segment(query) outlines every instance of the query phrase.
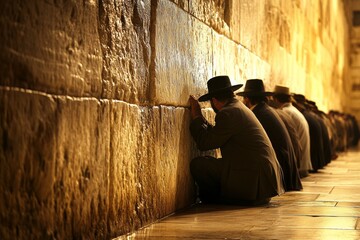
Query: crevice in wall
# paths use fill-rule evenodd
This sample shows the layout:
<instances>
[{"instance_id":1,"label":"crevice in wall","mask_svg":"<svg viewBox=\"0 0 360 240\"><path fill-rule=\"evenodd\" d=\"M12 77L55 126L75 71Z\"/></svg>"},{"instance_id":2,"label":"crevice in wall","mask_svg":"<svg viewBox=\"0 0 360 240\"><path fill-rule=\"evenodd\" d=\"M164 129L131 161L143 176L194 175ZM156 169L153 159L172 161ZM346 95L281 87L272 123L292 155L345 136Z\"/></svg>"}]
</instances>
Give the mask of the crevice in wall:
<instances>
[{"instance_id":1,"label":"crevice in wall","mask_svg":"<svg viewBox=\"0 0 360 240\"><path fill-rule=\"evenodd\" d=\"M155 98L156 84L155 85L156 77L156 60L155 62L156 56L156 30L157 12L158 0L151 0L150 25L150 47L151 51L150 55L149 76L149 85L147 95L148 100L149 100L148 104L150 105L154 105Z\"/></svg>"},{"instance_id":2,"label":"crevice in wall","mask_svg":"<svg viewBox=\"0 0 360 240\"><path fill-rule=\"evenodd\" d=\"M181 106L177 106L165 104L159 104L155 105L147 104L136 104L117 99L98 98L94 97L85 97L71 96L67 95L51 94L44 92L41 91L22 88L9 86L0 86L0 91L7 91L20 92L30 94L35 94L45 96L53 99L60 98L66 98L70 100L76 101L83 100L95 100L99 102L100 103L105 100L105 101L109 101L123 103L131 105L135 105L139 107L139 108L146 107L158 107L162 106L167 107L172 107L188 109L191 107Z\"/></svg>"},{"instance_id":3,"label":"crevice in wall","mask_svg":"<svg viewBox=\"0 0 360 240\"><path fill-rule=\"evenodd\" d=\"M106 76L107 72L105 68L106 68L105 59L106 46L111 46L111 37L108 36L107 33L102 26L108 25L109 24L109 20L107 16L106 17L106 12L104 8L104 4L102 0L99 0L98 7L98 31L100 43L107 43L106 45L104 44L100 44L101 46L100 51L101 49L101 55L103 60L103 64L101 72L102 82L101 97L103 97L106 93L103 91L106 89L105 86L107 77Z\"/></svg>"},{"instance_id":4,"label":"crevice in wall","mask_svg":"<svg viewBox=\"0 0 360 240\"><path fill-rule=\"evenodd\" d=\"M231 16L233 11L232 10L232 0L225 0L224 5L224 20L226 24L230 27L232 26L230 26L231 24L230 25Z\"/></svg>"}]
</instances>

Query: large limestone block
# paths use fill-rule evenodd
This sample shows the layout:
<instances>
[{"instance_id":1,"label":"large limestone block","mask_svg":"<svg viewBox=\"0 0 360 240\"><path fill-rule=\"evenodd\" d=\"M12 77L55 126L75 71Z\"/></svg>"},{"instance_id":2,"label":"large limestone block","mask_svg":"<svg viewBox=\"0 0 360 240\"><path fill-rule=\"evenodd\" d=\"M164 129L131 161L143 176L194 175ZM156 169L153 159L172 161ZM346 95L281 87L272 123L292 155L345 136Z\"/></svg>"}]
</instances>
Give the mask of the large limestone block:
<instances>
[{"instance_id":1,"label":"large limestone block","mask_svg":"<svg viewBox=\"0 0 360 240\"><path fill-rule=\"evenodd\" d=\"M227 1L227 6L229 10L225 12L225 20L226 20L229 27L230 33L229 37L234 41L237 43L240 43L240 39L241 25L241 17L240 15L241 1Z\"/></svg>"},{"instance_id":2,"label":"large limestone block","mask_svg":"<svg viewBox=\"0 0 360 240\"><path fill-rule=\"evenodd\" d=\"M78 96L92 96L99 97L102 90L101 76L102 64L102 57L99 39L98 26L98 7L95 1L86 1L82 2L72 1L54 1L50 2L45 0L29 1L15 0L3 2L0 12L0 33L1 37L0 44L0 70L2 74L0 85L7 86L15 86L23 88L37 90L49 93Z\"/></svg>"},{"instance_id":3,"label":"large limestone block","mask_svg":"<svg viewBox=\"0 0 360 240\"><path fill-rule=\"evenodd\" d=\"M306 78L306 73L303 67L299 65L294 57L295 56L292 56L288 58L288 62L286 62L287 64L290 68L286 77L282 79L282 83L290 88L291 92L295 93L299 93L303 94L305 91L307 79ZM284 65L285 67L285 62Z\"/></svg>"},{"instance_id":4,"label":"large limestone block","mask_svg":"<svg viewBox=\"0 0 360 240\"><path fill-rule=\"evenodd\" d=\"M130 232L178 210L194 203L195 197L194 183L190 175L189 164L192 158L202 154L196 148L189 133L190 114L188 109L162 106L158 107L141 107L120 101L99 100L91 98L54 97L29 91L21 91L2 87L1 92L1 146L0 165L1 215L1 237L15 236L20 239L29 237L40 238L78 238L83 237L91 239L113 237Z\"/></svg>"},{"instance_id":5,"label":"large limestone block","mask_svg":"<svg viewBox=\"0 0 360 240\"><path fill-rule=\"evenodd\" d=\"M231 16L232 2L225 0L193 0L189 2L189 10L190 14L196 17L219 33L224 34L230 36L229 27Z\"/></svg>"},{"instance_id":6,"label":"large limestone block","mask_svg":"<svg viewBox=\"0 0 360 240\"><path fill-rule=\"evenodd\" d=\"M213 53L213 66L214 75L228 75L233 82L233 84L241 83L245 83L246 79L257 78L263 79L268 78L270 71L270 67L268 63L247 49L237 44L233 41L225 37L214 32L213 43L214 48Z\"/></svg>"},{"instance_id":7,"label":"large limestone block","mask_svg":"<svg viewBox=\"0 0 360 240\"><path fill-rule=\"evenodd\" d=\"M152 156L142 156L147 150L147 145L142 149L140 148L142 139L139 137L142 133L141 128L141 113L139 107L122 102L116 101L111 104L112 113L111 120L111 131L110 148L111 150L109 176L110 181L109 202L109 229L111 233L123 234L141 226L140 216L138 216L138 209L145 207L150 208L152 206L142 204L140 191L142 188L141 175L145 176L152 168L141 169L139 166L141 162L153 162ZM149 181L149 179L144 179L144 181ZM146 204L152 204L147 201ZM143 216L145 218L150 216Z\"/></svg>"},{"instance_id":8,"label":"large limestone block","mask_svg":"<svg viewBox=\"0 0 360 240\"><path fill-rule=\"evenodd\" d=\"M18 239L33 238L41 239L48 238L66 239L83 237L88 238L103 238L108 236L107 227L109 180L110 141L109 108L101 106L97 100L91 99L54 98L48 95L2 88L0 96L2 121L0 130L3 137L0 166L1 176L0 186L2 195L1 208L1 236L5 239L9 237Z\"/></svg>"},{"instance_id":9,"label":"large limestone block","mask_svg":"<svg viewBox=\"0 0 360 240\"><path fill-rule=\"evenodd\" d=\"M303 25L300 25L298 21L294 21L292 26L293 30L291 45L291 53L294 57L299 65L304 66L304 54L305 54L307 50L303 48L303 39L302 35L303 31ZM296 15L297 18L301 17L298 15Z\"/></svg>"},{"instance_id":10,"label":"large limestone block","mask_svg":"<svg viewBox=\"0 0 360 240\"><path fill-rule=\"evenodd\" d=\"M141 107L121 102L112 102L113 114L111 118L112 131L111 142L111 151L109 199L109 229L113 236L124 234L139 228L194 203L195 197L194 183L189 170L189 165L192 158L202 155L216 156L215 151L199 152L191 138L189 130L190 118L190 113L188 109L177 107L162 106L154 107ZM204 115L212 122L214 116L213 111L204 110Z\"/></svg>"},{"instance_id":11,"label":"large limestone block","mask_svg":"<svg viewBox=\"0 0 360 240\"><path fill-rule=\"evenodd\" d=\"M156 109L158 115L156 125L157 138L155 144L155 160L157 163L156 171L158 178L159 190L159 209L161 216L168 215L176 210L191 205L195 200L194 183L191 176L189 166L191 159L198 155L198 152L191 137L189 129L190 121L190 114L189 110L182 108L178 108L163 106Z\"/></svg>"},{"instance_id":12,"label":"large limestone block","mask_svg":"<svg viewBox=\"0 0 360 240\"><path fill-rule=\"evenodd\" d=\"M212 75L212 37L210 28L188 14L179 8L172 2L165 0L160 0L157 7L155 46L155 71L154 88L152 91L154 104L184 106L188 105L188 99L190 94L199 95L203 93L206 88L206 82Z\"/></svg>"},{"instance_id":13,"label":"large limestone block","mask_svg":"<svg viewBox=\"0 0 360 240\"><path fill-rule=\"evenodd\" d=\"M295 56L282 47L278 45L274 46L273 53L269 57L269 64L271 68L271 72L270 77L271 81L271 87L277 84L281 84L290 87L291 92L299 93L303 92L306 81L306 77L303 75L306 73L305 68L300 65L297 61Z\"/></svg>"},{"instance_id":14,"label":"large limestone block","mask_svg":"<svg viewBox=\"0 0 360 240\"><path fill-rule=\"evenodd\" d=\"M149 73L152 51L150 45L151 38L155 38L155 26L150 26L151 8L157 5L151 6L150 0L136 0L134 1L126 0L124 1L101 1L99 4L99 31L102 53L103 51L103 60L102 75L103 87L102 98L117 99L132 103L138 103L145 104L149 102L150 73ZM153 20L155 25L157 17L155 15Z\"/></svg>"},{"instance_id":15,"label":"large limestone block","mask_svg":"<svg viewBox=\"0 0 360 240\"><path fill-rule=\"evenodd\" d=\"M123 234L129 232L194 203L195 198L194 183L190 174L189 167L190 160L198 153L191 139L189 130L190 118L190 112L183 108L168 107L164 106L156 107L140 107L120 102L113 102L114 115L112 119L113 133L111 142L112 156L112 166L110 170L110 199L109 226L112 233Z\"/></svg>"},{"instance_id":16,"label":"large limestone block","mask_svg":"<svg viewBox=\"0 0 360 240\"><path fill-rule=\"evenodd\" d=\"M38 95L31 100L30 94L2 88L0 90L0 110L1 114L0 131L1 136L0 165L0 189L1 195L0 208L0 234L2 239L24 239L31 235L34 238L42 238L49 228L50 232L55 220L49 217L54 213L53 188L55 172L56 168L55 163L56 156L53 150L57 146L56 138L57 130L54 126L57 121L56 112L56 102L52 99L43 95Z\"/></svg>"},{"instance_id":17,"label":"large limestone block","mask_svg":"<svg viewBox=\"0 0 360 240\"><path fill-rule=\"evenodd\" d=\"M241 73L245 68L241 65L241 60L240 52L238 49L238 45L233 41L222 35L220 35L213 31L213 44L212 42L213 48L213 76L224 75L228 75L232 81L232 85L237 84L242 82Z\"/></svg>"},{"instance_id":18,"label":"large limestone block","mask_svg":"<svg viewBox=\"0 0 360 240\"><path fill-rule=\"evenodd\" d=\"M262 59L267 60L271 58L273 54L276 54L277 46L280 46L290 52L291 52L292 41L294 32L292 24L292 20L294 17L292 12L293 6L291 1L268 0L261 3L264 4L263 9L259 8L257 15L254 16L254 19L259 19L261 20L259 28L260 28L259 41L257 48L258 48L258 54Z\"/></svg>"},{"instance_id":19,"label":"large limestone block","mask_svg":"<svg viewBox=\"0 0 360 240\"><path fill-rule=\"evenodd\" d=\"M266 3L265 5L266 0L242 0L240 8L240 23L241 27L240 36L240 44L254 53L258 55L263 51L260 49L268 49L264 46L268 43L265 41L263 41L264 27L267 19L265 18L266 14L265 12L266 8L265 9Z\"/></svg>"},{"instance_id":20,"label":"large limestone block","mask_svg":"<svg viewBox=\"0 0 360 240\"><path fill-rule=\"evenodd\" d=\"M111 151L110 147L111 135L110 115L111 109L107 101L100 102L92 98L57 98L57 117L58 121L55 127L57 128L57 146L53 150L56 155L55 168L55 172L53 188L54 214L55 223L53 227L54 235L59 235L59 238L83 237L88 238L103 238L109 236L107 227L108 219L109 194L111 185L111 181L109 172L111 168Z\"/></svg>"},{"instance_id":21,"label":"large limestone block","mask_svg":"<svg viewBox=\"0 0 360 240\"><path fill-rule=\"evenodd\" d=\"M296 25L294 25L292 19L297 18L293 14L293 10L292 6L291 1L265 1L265 21L263 27L263 32L260 36L261 40L261 45L265 45L267 47L262 47L259 54L266 59L271 59L272 55L276 54L278 46L279 46L285 49L290 53L292 52L293 41L297 39L295 39L296 29L295 31Z\"/></svg>"}]
</instances>

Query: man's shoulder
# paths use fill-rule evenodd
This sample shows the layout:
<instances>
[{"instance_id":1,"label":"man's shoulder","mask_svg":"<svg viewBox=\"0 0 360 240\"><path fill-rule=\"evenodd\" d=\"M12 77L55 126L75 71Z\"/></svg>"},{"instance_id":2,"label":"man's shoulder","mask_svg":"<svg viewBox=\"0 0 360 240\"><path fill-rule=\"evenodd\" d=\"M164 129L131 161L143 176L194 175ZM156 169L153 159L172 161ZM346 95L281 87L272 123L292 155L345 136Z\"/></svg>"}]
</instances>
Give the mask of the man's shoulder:
<instances>
[{"instance_id":1,"label":"man's shoulder","mask_svg":"<svg viewBox=\"0 0 360 240\"><path fill-rule=\"evenodd\" d=\"M242 103L237 101L233 101L222 108L216 115L216 119L218 119L222 118L222 119L226 118L230 121L237 120L241 118L245 114L246 109L241 105Z\"/></svg>"},{"instance_id":2,"label":"man's shoulder","mask_svg":"<svg viewBox=\"0 0 360 240\"><path fill-rule=\"evenodd\" d=\"M228 104L221 109L218 114L221 114L230 115L234 117L236 115L243 115L247 113L247 112L251 112L244 104L237 100L238 101L234 101Z\"/></svg>"},{"instance_id":3,"label":"man's shoulder","mask_svg":"<svg viewBox=\"0 0 360 240\"><path fill-rule=\"evenodd\" d=\"M290 104L290 105L285 106L283 109L283 110L289 114L293 115L295 114L297 115L302 113L297 109L297 108Z\"/></svg>"}]
</instances>

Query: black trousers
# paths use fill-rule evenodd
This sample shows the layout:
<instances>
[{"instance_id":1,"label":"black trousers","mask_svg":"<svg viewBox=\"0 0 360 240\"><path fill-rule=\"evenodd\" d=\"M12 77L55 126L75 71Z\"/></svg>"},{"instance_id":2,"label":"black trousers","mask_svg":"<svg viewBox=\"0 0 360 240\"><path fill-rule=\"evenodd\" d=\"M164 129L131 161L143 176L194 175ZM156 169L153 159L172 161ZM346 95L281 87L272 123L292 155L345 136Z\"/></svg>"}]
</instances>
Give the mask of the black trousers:
<instances>
[{"instance_id":1,"label":"black trousers","mask_svg":"<svg viewBox=\"0 0 360 240\"><path fill-rule=\"evenodd\" d=\"M190 169L191 173L199 188L199 197L203 204L204 203L232 204L247 206L254 206L268 204L271 198L260 199L249 201L251 200L245 200L235 199L237 200L229 199L225 199L221 198L221 177L224 166L223 160L220 157L219 159L209 156L199 157L193 159L190 164Z\"/></svg>"},{"instance_id":2,"label":"black trousers","mask_svg":"<svg viewBox=\"0 0 360 240\"><path fill-rule=\"evenodd\" d=\"M198 157L193 159L190 164L190 169L191 173L199 188L199 196L200 200L204 203L219 203L220 199L221 175L223 166L222 159L218 159L210 156L205 156L203 157Z\"/></svg>"}]
</instances>

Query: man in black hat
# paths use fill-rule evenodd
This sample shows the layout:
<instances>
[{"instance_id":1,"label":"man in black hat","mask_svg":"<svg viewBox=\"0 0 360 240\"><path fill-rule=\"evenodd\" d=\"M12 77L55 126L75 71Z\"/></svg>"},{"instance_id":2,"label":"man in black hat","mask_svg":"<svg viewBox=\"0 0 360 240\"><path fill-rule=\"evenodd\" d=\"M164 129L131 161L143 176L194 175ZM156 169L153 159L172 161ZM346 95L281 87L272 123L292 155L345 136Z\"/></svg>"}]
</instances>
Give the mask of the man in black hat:
<instances>
[{"instance_id":1,"label":"man in black hat","mask_svg":"<svg viewBox=\"0 0 360 240\"><path fill-rule=\"evenodd\" d=\"M297 132L299 141L301 146L300 156L298 160L299 162L299 167L300 177L304 177L308 176L309 172L312 168L310 150L310 143L309 126L306 119L303 115L297 108L293 106L292 101L290 90L287 86L276 85L274 89L273 95L272 97L274 101L278 106L283 111L288 114L293 122Z\"/></svg>"},{"instance_id":2,"label":"man in black hat","mask_svg":"<svg viewBox=\"0 0 360 240\"><path fill-rule=\"evenodd\" d=\"M273 94L269 92L265 92L263 81L260 79L251 79L246 82L244 91L236 94L244 97L244 104L251 109L262 125L271 141L273 147L284 174L284 183L285 191L292 191L301 190L302 186L299 173L297 166L297 161L294 149L292 144L291 139L285 124L281 119L276 110L271 107L267 104L267 97Z\"/></svg>"},{"instance_id":3,"label":"man in black hat","mask_svg":"<svg viewBox=\"0 0 360 240\"><path fill-rule=\"evenodd\" d=\"M303 115L308 123L310 136L310 149L311 161L313 170L310 172L316 172L320 169L324 167L326 163L324 152L324 145L322 129L321 125L317 118L315 114L313 113L307 108L305 95L300 94L293 94L294 101L294 105Z\"/></svg>"},{"instance_id":4,"label":"man in black hat","mask_svg":"<svg viewBox=\"0 0 360 240\"><path fill-rule=\"evenodd\" d=\"M218 76L210 79L207 83L208 87L208 93L200 97L199 101L210 101L212 107L216 113L215 122L214 126L208 123L202 115L199 103L192 95L190 99L192 121L190 125L190 130L194 140L200 150L207 150L220 148L222 157L218 159L209 156L196 158L192 160L190 167L191 172L199 187L199 196L201 201L209 203L223 203L249 205L255 205L268 203L271 197L278 195L284 192L282 182L282 177L281 168L278 162L270 141L266 135L265 131L252 112L247 109L241 102L237 100L233 92L241 87L242 84L232 86L228 76Z\"/></svg>"},{"instance_id":5,"label":"man in black hat","mask_svg":"<svg viewBox=\"0 0 360 240\"><path fill-rule=\"evenodd\" d=\"M319 110L315 102L310 100L306 99L305 104L304 104L307 109L314 118L315 119L316 119L320 126L322 139L323 141L323 148L325 164L327 164L331 162L333 153L332 153L331 149L330 138L330 125L327 125L327 117L325 113Z\"/></svg>"}]
</instances>

